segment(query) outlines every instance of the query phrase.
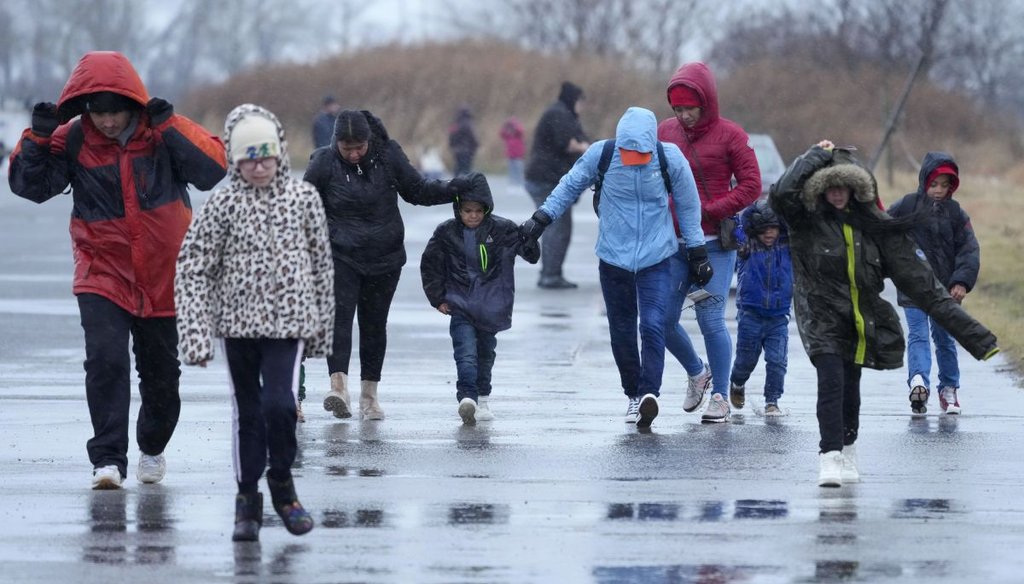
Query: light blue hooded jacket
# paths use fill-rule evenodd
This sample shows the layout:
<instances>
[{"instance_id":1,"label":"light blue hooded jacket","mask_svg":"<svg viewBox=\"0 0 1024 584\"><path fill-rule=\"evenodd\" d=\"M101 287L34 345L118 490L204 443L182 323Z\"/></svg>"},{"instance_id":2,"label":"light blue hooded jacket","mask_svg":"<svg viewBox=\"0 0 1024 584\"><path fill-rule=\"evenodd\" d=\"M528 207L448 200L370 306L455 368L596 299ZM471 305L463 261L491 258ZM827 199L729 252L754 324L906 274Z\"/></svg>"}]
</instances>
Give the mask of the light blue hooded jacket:
<instances>
[{"instance_id":1,"label":"light blue hooded jacket","mask_svg":"<svg viewBox=\"0 0 1024 584\"><path fill-rule=\"evenodd\" d=\"M706 244L700 224L701 214L699 195L689 164L675 144L663 143L673 193L666 194L656 147L657 121L653 111L631 106L619 120L616 131L616 147L604 178L599 207L599 231L595 251L597 256L606 263L633 272L655 265L676 253L679 248L669 204L671 196L682 239L688 249ZM594 142L562 178L540 208L546 214L553 219L559 218L597 179L599 161L605 140ZM647 165L623 166L618 148L654 153Z\"/></svg>"}]
</instances>

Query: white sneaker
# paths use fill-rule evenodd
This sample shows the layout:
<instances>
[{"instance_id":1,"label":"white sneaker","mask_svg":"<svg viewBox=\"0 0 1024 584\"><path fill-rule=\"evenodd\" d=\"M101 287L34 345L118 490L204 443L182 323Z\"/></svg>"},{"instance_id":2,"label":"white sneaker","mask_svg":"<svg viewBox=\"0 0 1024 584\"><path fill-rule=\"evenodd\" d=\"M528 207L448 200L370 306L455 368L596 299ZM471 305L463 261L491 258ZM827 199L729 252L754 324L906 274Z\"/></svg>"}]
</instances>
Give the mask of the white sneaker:
<instances>
[{"instance_id":1,"label":"white sneaker","mask_svg":"<svg viewBox=\"0 0 1024 584\"><path fill-rule=\"evenodd\" d=\"M163 454L153 455L141 454L137 472L137 480L143 483L150 484L158 483L164 478L166 470L166 462Z\"/></svg>"},{"instance_id":2,"label":"white sneaker","mask_svg":"<svg viewBox=\"0 0 1024 584\"><path fill-rule=\"evenodd\" d=\"M961 413L961 409L957 395L957 387L939 387L939 399L942 410L948 415L957 415Z\"/></svg>"},{"instance_id":3,"label":"white sneaker","mask_svg":"<svg viewBox=\"0 0 1024 584\"><path fill-rule=\"evenodd\" d=\"M629 401L625 418L625 423L630 424L635 424L639 417L639 406L640 402L639 398L628 398Z\"/></svg>"},{"instance_id":4,"label":"white sneaker","mask_svg":"<svg viewBox=\"0 0 1024 584\"><path fill-rule=\"evenodd\" d=\"M458 411L464 425L475 425L476 421L475 415L477 409L477 405L475 401L468 397L463 399L459 402Z\"/></svg>"},{"instance_id":5,"label":"white sneaker","mask_svg":"<svg viewBox=\"0 0 1024 584\"><path fill-rule=\"evenodd\" d=\"M841 474L842 483L852 483L859 482L859 471L857 465L857 457L855 444L845 445L842 451L843 459Z\"/></svg>"},{"instance_id":6,"label":"white sneaker","mask_svg":"<svg viewBox=\"0 0 1024 584\"><path fill-rule=\"evenodd\" d=\"M704 369L699 375L688 377L688 383L687 394L683 406L685 412L692 412L700 408L703 404L710 388L712 384L712 374L709 366L704 363Z\"/></svg>"},{"instance_id":7,"label":"white sneaker","mask_svg":"<svg viewBox=\"0 0 1024 584\"><path fill-rule=\"evenodd\" d=\"M123 479L117 466L115 464L93 469L92 485L92 489L97 490L112 490L121 488Z\"/></svg>"},{"instance_id":8,"label":"white sneaker","mask_svg":"<svg viewBox=\"0 0 1024 584\"><path fill-rule=\"evenodd\" d=\"M489 407L489 396L479 396L475 416L476 421L493 421L495 417Z\"/></svg>"},{"instance_id":9,"label":"white sneaker","mask_svg":"<svg viewBox=\"0 0 1024 584\"><path fill-rule=\"evenodd\" d=\"M714 394L710 400L706 410L702 416L701 423L722 423L727 422L731 411L727 401L719 394Z\"/></svg>"},{"instance_id":10,"label":"white sneaker","mask_svg":"<svg viewBox=\"0 0 1024 584\"><path fill-rule=\"evenodd\" d=\"M819 475L818 484L822 487L840 487L842 483L843 451L830 451L819 454Z\"/></svg>"},{"instance_id":11,"label":"white sneaker","mask_svg":"<svg viewBox=\"0 0 1024 584\"><path fill-rule=\"evenodd\" d=\"M658 414L659 408L657 399L655 395L648 393L643 396L639 401L638 410L638 416L636 420L636 424L638 428L649 428Z\"/></svg>"},{"instance_id":12,"label":"white sneaker","mask_svg":"<svg viewBox=\"0 0 1024 584\"><path fill-rule=\"evenodd\" d=\"M927 403L929 396L929 390L925 384L923 377L919 373L911 379L910 384L911 388L909 394L909 399L913 415L924 415L927 411Z\"/></svg>"}]
</instances>

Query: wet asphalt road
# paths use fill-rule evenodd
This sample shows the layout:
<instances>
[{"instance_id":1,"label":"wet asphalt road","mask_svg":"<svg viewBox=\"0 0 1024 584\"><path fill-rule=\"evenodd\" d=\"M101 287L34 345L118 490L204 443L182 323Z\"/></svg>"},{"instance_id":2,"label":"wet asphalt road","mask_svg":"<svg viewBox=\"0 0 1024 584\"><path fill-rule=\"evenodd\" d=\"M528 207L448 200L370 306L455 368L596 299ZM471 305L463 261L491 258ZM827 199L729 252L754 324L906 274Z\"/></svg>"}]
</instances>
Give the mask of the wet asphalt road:
<instances>
[{"instance_id":1,"label":"wet asphalt road","mask_svg":"<svg viewBox=\"0 0 1024 584\"><path fill-rule=\"evenodd\" d=\"M302 538L289 535L269 513L258 544L232 544L233 498L229 406L224 362L183 371L181 421L167 451L169 473L160 485L141 485L133 478L138 454L133 450L124 491L90 492L90 468L84 446L91 434L83 388L83 342L70 286L71 262L67 231L69 197L38 206L11 196L3 184L0 198L0 582L578 582L582 583L785 582L1019 582L1024 568L1024 501L1020 485L1024 472L1024 396L1000 362L980 364L961 352L963 417L942 417L934 394L927 418L911 419L902 372L865 372L860 441L862 483L837 489L818 488L814 375L793 327L783 418L773 423L758 415L757 388L763 380L763 365L748 385L748 403L727 425L700 425L699 414L682 413L684 373L675 363L667 368L660 415L647 435L622 422L625 406L610 353L592 249L596 225L587 200L580 203L567 274L581 289L553 292L536 289L537 267L521 263L513 329L499 334L492 423L463 428L456 413L454 370L446 319L429 307L419 286L418 257L435 224L450 216L449 208L404 208L410 258L391 312L388 354L380 390L388 420L381 422L337 421L318 406L328 383L324 362L308 363L307 421L299 430L301 453L295 469L298 493L317 521L316 530ZM497 213L521 221L533 211L527 196L494 178ZM692 335L697 330L692 311L684 311L684 323Z\"/></svg>"}]
</instances>

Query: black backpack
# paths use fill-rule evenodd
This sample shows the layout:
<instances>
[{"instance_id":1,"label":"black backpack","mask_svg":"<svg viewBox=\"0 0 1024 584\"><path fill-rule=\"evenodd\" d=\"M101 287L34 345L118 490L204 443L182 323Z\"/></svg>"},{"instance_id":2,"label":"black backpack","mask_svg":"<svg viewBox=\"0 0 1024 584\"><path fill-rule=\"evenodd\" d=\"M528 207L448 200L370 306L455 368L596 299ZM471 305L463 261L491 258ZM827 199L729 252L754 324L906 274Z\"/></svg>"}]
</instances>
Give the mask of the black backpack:
<instances>
[{"instance_id":1,"label":"black backpack","mask_svg":"<svg viewBox=\"0 0 1024 584\"><path fill-rule=\"evenodd\" d=\"M593 207L595 212L599 217L599 205L601 190L603 184L604 176L610 164L616 143L614 139L610 139L605 142L597 169L598 173L593 187L594 191L593 202ZM668 167L663 145L659 140L657 143L657 151L661 173L667 194L672 192L671 181L668 172Z\"/></svg>"}]
</instances>

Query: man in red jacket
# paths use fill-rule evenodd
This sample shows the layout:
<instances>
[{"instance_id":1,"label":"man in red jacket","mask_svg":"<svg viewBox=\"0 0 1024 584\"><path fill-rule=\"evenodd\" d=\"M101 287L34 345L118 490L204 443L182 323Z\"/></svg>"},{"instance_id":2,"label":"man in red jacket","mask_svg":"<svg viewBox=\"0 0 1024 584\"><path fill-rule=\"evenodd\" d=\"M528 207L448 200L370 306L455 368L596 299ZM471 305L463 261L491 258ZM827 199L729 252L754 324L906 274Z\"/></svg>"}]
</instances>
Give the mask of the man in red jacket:
<instances>
[{"instance_id":1,"label":"man in red jacket","mask_svg":"<svg viewBox=\"0 0 1024 584\"><path fill-rule=\"evenodd\" d=\"M683 365L689 376L687 393L683 407L686 412L696 411L705 400L709 387L713 386L711 399L702 417L703 423L720 423L728 420L730 412L729 402L738 408L743 406L743 396L738 389L731 397L729 380L732 362L732 341L725 323L725 300L729 294L736 261L736 250L722 243L722 220L731 217L756 200L761 192L760 169L746 132L736 123L720 116L715 78L705 63L694 62L682 65L670 79L666 96L675 116L659 122L658 140L676 144L687 159L693 172L701 200L702 224L714 276L703 288L718 300L696 302L695 313L706 347L708 366L703 363L679 321L682 306L693 282L684 253L677 253L672 262L673 301L667 312L666 349Z\"/></svg>"},{"instance_id":2,"label":"man in red jacket","mask_svg":"<svg viewBox=\"0 0 1024 584\"><path fill-rule=\"evenodd\" d=\"M77 297L85 340L86 393L94 434L86 445L93 468L93 489L118 489L126 476L131 385L128 344L131 337L142 402L136 427L140 456L137 480L150 484L162 480L166 467L163 452L176 426L180 409L178 382L180 376L173 290L177 254L192 217L187 184L208 191L226 174L226 156L222 142L190 119L174 113L171 103L150 96L129 60L117 52L89 52L77 63L57 103L40 102L34 106L31 127L25 130L10 159L9 182L13 193L40 204L72 187L73 205L70 228L75 266L73 292Z\"/></svg>"}]
</instances>

